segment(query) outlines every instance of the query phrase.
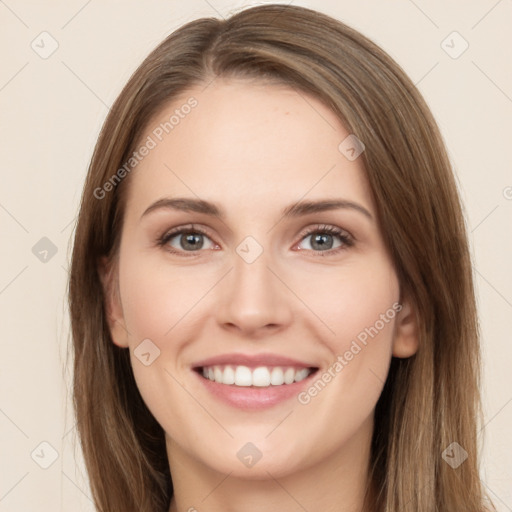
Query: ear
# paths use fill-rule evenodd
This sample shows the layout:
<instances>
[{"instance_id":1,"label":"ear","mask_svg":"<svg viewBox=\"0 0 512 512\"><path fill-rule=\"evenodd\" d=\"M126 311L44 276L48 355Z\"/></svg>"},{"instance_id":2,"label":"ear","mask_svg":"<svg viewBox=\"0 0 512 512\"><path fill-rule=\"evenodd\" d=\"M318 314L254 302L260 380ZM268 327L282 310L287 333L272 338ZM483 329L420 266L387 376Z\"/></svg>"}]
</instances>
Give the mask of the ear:
<instances>
[{"instance_id":1,"label":"ear","mask_svg":"<svg viewBox=\"0 0 512 512\"><path fill-rule=\"evenodd\" d=\"M412 304L412 302L406 299L401 302L402 308L398 311L396 319L394 341L393 339L392 356L399 358L407 358L413 356L417 351L419 347L418 324L416 311Z\"/></svg>"},{"instance_id":2,"label":"ear","mask_svg":"<svg viewBox=\"0 0 512 512\"><path fill-rule=\"evenodd\" d=\"M98 273L103 287L104 307L109 329L113 343L122 348L126 348L129 346L128 331L125 324L124 315L120 298L118 277L117 262L110 261L106 256L99 258L97 265Z\"/></svg>"}]
</instances>

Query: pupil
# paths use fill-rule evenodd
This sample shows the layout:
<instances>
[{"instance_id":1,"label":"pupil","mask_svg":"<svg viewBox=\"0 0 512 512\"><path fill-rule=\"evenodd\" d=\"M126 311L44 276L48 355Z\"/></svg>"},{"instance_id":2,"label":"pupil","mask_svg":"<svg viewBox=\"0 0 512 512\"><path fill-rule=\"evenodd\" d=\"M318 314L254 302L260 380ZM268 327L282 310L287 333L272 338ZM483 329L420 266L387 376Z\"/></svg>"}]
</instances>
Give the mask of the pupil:
<instances>
[{"instance_id":1,"label":"pupil","mask_svg":"<svg viewBox=\"0 0 512 512\"><path fill-rule=\"evenodd\" d=\"M317 234L317 235L313 237L312 246L314 249L318 249L325 250L332 248L333 243L332 239L332 235L324 234ZM328 239L330 240L325 240Z\"/></svg>"},{"instance_id":2,"label":"pupil","mask_svg":"<svg viewBox=\"0 0 512 512\"><path fill-rule=\"evenodd\" d=\"M203 243L201 234L187 234L181 238L181 245L183 249L188 250L193 250L202 247Z\"/></svg>"}]
</instances>

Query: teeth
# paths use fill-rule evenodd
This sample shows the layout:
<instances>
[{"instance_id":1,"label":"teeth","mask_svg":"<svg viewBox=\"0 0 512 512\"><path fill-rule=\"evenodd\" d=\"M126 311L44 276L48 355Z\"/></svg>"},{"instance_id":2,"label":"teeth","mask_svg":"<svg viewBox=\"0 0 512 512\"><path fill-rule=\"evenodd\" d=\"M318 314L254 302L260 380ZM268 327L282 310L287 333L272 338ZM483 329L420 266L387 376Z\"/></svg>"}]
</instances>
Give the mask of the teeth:
<instances>
[{"instance_id":1,"label":"teeth","mask_svg":"<svg viewBox=\"0 0 512 512\"><path fill-rule=\"evenodd\" d=\"M217 380L217 382L222 382L222 383L230 385L235 384L235 372L232 367L228 366L224 369L221 379Z\"/></svg>"},{"instance_id":2,"label":"teeth","mask_svg":"<svg viewBox=\"0 0 512 512\"><path fill-rule=\"evenodd\" d=\"M252 376L251 371L248 367L242 366L237 366L235 372L235 385L240 386L252 386Z\"/></svg>"},{"instance_id":3,"label":"teeth","mask_svg":"<svg viewBox=\"0 0 512 512\"><path fill-rule=\"evenodd\" d=\"M309 374L309 370L305 368L300 370L295 373L294 381L297 382L304 380Z\"/></svg>"},{"instance_id":4,"label":"teeth","mask_svg":"<svg viewBox=\"0 0 512 512\"><path fill-rule=\"evenodd\" d=\"M218 382L222 380L223 376L223 374L222 369L218 367L214 367L214 380Z\"/></svg>"},{"instance_id":5,"label":"teeth","mask_svg":"<svg viewBox=\"0 0 512 512\"><path fill-rule=\"evenodd\" d=\"M285 372L284 373L284 383L286 384L290 384L294 382L295 376L295 372L293 368L287 368Z\"/></svg>"},{"instance_id":6,"label":"teeth","mask_svg":"<svg viewBox=\"0 0 512 512\"><path fill-rule=\"evenodd\" d=\"M278 367L274 367L272 371L270 377L270 383L273 385L280 385L284 384L284 374L282 368Z\"/></svg>"},{"instance_id":7,"label":"teeth","mask_svg":"<svg viewBox=\"0 0 512 512\"><path fill-rule=\"evenodd\" d=\"M252 385L260 387L268 387L271 382L270 372L268 368L264 367L260 367L255 369L252 373Z\"/></svg>"},{"instance_id":8,"label":"teeth","mask_svg":"<svg viewBox=\"0 0 512 512\"><path fill-rule=\"evenodd\" d=\"M202 368L202 374L205 378L218 383L243 387L248 387L252 386L259 387L263 387L286 385L302 381L310 375L311 371L307 368L296 369L292 367L267 367L263 366L252 369L246 366L215 366Z\"/></svg>"}]
</instances>

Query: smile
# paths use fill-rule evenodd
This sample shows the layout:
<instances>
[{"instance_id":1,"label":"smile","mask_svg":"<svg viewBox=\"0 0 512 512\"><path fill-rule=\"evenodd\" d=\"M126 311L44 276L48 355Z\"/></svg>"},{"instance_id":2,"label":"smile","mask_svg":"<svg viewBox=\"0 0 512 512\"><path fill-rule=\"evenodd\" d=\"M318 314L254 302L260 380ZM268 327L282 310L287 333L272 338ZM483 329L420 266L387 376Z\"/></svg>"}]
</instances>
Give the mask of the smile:
<instances>
[{"instance_id":1,"label":"smile","mask_svg":"<svg viewBox=\"0 0 512 512\"><path fill-rule=\"evenodd\" d=\"M220 384L237 386L242 387L263 387L287 385L302 381L316 370L313 368L276 367L260 366L252 369L247 366L239 365L235 366L231 365L220 366L216 365L202 367L200 371L203 377Z\"/></svg>"},{"instance_id":2,"label":"smile","mask_svg":"<svg viewBox=\"0 0 512 512\"><path fill-rule=\"evenodd\" d=\"M191 368L210 397L231 407L248 411L260 410L273 407L294 398L308 385L319 368L315 363L303 361L276 354L241 354L225 354L198 361Z\"/></svg>"}]
</instances>

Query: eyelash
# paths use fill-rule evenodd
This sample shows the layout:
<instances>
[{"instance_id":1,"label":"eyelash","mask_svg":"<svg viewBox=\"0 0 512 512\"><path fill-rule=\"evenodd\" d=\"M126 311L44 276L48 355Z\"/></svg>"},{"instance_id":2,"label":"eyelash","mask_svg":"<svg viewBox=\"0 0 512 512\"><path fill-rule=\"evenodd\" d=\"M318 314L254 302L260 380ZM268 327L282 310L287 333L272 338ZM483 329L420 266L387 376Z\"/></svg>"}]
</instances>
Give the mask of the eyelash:
<instances>
[{"instance_id":1,"label":"eyelash","mask_svg":"<svg viewBox=\"0 0 512 512\"><path fill-rule=\"evenodd\" d=\"M322 251L317 251L310 249L299 249L309 251L317 256L324 257L327 255L332 255L348 249L354 245L354 239L348 232L334 226L319 224L311 228L308 228L300 234L300 241L312 234L325 234L337 236L343 244L339 247ZM186 257L193 257L202 251L191 251L177 250L166 246L170 240L181 234L201 234L211 239L208 233L202 228L191 225L185 225L163 233L157 240L157 245L163 248L173 254Z\"/></svg>"}]
</instances>

